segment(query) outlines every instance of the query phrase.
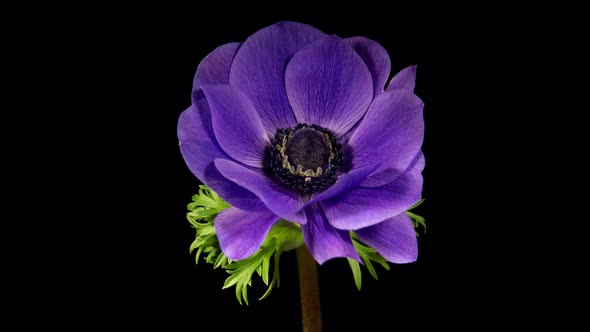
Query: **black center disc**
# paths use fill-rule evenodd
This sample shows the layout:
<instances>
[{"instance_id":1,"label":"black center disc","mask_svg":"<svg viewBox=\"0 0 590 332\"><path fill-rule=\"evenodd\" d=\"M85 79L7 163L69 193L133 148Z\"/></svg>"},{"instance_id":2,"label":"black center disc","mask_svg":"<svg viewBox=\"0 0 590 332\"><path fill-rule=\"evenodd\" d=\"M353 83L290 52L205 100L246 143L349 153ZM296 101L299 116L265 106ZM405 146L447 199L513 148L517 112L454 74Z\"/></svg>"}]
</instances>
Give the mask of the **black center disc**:
<instances>
[{"instance_id":1,"label":"black center disc","mask_svg":"<svg viewBox=\"0 0 590 332\"><path fill-rule=\"evenodd\" d=\"M295 128L277 129L270 154L270 164L272 171L278 180L291 189L304 193L311 193L323 190L336 181L336 173L343 164L342 147L335 139L333 134L328 130L315 125L299 124Z\"/></svg>"}]
</instances>

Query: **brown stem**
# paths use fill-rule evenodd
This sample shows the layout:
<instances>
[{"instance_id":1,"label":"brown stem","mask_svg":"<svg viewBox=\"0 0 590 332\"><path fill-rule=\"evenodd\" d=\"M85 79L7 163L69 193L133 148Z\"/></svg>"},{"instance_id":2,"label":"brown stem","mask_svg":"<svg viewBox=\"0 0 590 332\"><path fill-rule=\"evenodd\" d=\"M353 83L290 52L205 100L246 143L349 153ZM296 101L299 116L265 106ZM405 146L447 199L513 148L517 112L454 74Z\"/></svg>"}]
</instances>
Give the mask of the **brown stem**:
<instances>
[{"instance_id":1,"label":"brown stem","mask_svg":"<svg viewBox=\"0 0 590 332\"><path fill-rule=\"evenodd\" d=\"M317 263L309 253L306 246L303 245L296 249L298 268L302 316L303 330L305 332L321 332L322 328L318 274L317 269Z\"/></svg>"}]
</instances>

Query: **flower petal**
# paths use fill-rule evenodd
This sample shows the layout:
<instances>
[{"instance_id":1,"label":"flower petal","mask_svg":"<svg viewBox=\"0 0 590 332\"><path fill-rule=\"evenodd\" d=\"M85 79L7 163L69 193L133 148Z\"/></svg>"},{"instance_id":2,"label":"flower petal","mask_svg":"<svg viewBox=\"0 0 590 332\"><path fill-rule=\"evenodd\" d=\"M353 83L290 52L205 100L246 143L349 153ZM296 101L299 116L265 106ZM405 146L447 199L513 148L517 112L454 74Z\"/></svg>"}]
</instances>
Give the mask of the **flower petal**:
<instances>
[{"instance_id":1,"label":"flower petal","mask_svg":"<svg viewBox=\"0 0 590 332\"><path fill-rule=\"evenodd\" d=\"M367 177L361 184L362 187L378 187L386 184L391 182L404 172L396 169L386 169L381 171L376 172Z\"/></svg>"},{"instance_id":2,"label":"flower petal","mask_svg":"<svg viewBox=\"0 0 590 332\"><path fill-rule=\"evenodd\" d=\"M391 67L391 62L387 52L379 43L364 37L352 37L344 39L357 53L362 59L371 73L373 80L374 96L376 96L384 91L385 84L389 76Z\"/></svg>"},{"instance_id":3,"label":"flower petal","mask_svg":"<svg viewBox=\"0 0 590 332\"><path fill-rule=\"evenodd\" d=\"M198 67L193 81L192 98L193 103L205 97L201 89L201 86L205 85L228 84L231 65L237 51L242 43L228 43L218 47L206 56L200 63Z\"/></svg>"},{"instance_id":4,"label":"flower petal","mask_svg":"<svg viewBox=\"0 0 590 332\"><path fill-rule=\"evenodd\" d=\"M284 76L287 63L296 52L310 43L325 36L322 32L308 25L292 22L281 22L260 30L248 38L242 45L236 55L230 71L230 85L237 87L247 94L259 113L263 124L270 134L274 134L277 128L295 127L296 121L285 91Z\"/></svg>"},{"instance_id":5,"label":"flower petal","mask_svg":"<svg viewBox=\"0 0 590 332\"><path fill-rule=\"evenodd\" d=\"M377 187L382 186L391 182L399 176L405 172L398 169L388 168L388 163L384 163L379 167L378 167L376 172L367 177L360 185L360 186L368 188L371 187ZM424 159L424 156L421 150L420 150L414 159L420 158Z\"/></svg>"},{"instance_id":6,"label":"flower petal","mask_svg":"<svg viewBox=\"0 0 590 332\"><path fill-rule=\"evenodd\" d=\"M314 124L330 129L339 136L346 133L365 113L373 97L373 86L371 74L361 58L348 44L337 37L331 36L312 43L295 54L287 66L285 73L285 84L288 97L298 122Z\"/></svg>"},{"instance_id":7,"label":"flower petal","mask_svg":"<svg viewBox=\"0 0 590 332\"><path fill-rule=\"evenodd\" d=\"M400 213L399 215L385 220L375 225L355 231L355 234L364 242L373 248L387 260L394 263L410 263L417 260L418 252L417 238L415 230L411 220L405 213Z\"/></svg>"},{"instance_id":8,"label":"flower petal","mask_svg":"<svg viewBox=\"0 0 590 332\"><path fill-rule=\"evenodd\" d=\"M211 110L212 123L216 138L220 145L227 154L236 160L249 166L261 168L262 167L264 151L270 142L257 113L248 98L241 92L227 85L207 85L202 87Z\"/></svg>"},{"instance_id":9,"label":"flower petal","mask_svg":"<svg viewBox=\"0 0 590 332\"><path fill-rule=\"evenodd\" d=\"M413 65L403 69L392 78L386 90L389 91L397 89L401 89L413 92L415 87L416 70L417 66Z\"/></svg>"},{"instance_id":10,"label":"flower petal","mask_svg":"<svg viewBox=\"0 0 590 332\"><path fill-rule=\"evenodd\" d=\"M223 176L255 194L267 207L270 210L279 216L289 221L302 224L306 223L306 219L304 211L300 211L303 205L295 195L284 190L277 184L268 178L259 170L249 169L229 160L221 159L215 159L215 165Z\"/></svg>"},{"instance_id":11,"label":"flower petal","mask_svg":"<svg viewBox=\"0 0 590 332\"><path fill-rule=\"evenodd\" d=\"M211 188L232 205L244 210L253 211L260 210L265 208L260 199L250 192L223 177L213 165L213 161L217 158L230 158L221 149L215 140L211 124L211 118L209 108L206 100L202 99L191 106L180 115L177 130L182 155L187 165L192 172L198 179Z\"/></svg>"},{"instance_id":12,"label":"flower petal","mask_svg":"<svg viewBox=\"0 0 590 332\"><path fill-rule=\"evenodd\" d=\"M304 206L308 206L335 196L348 191L355 188L361 184L367 177L370 174L375 170L375 167L365 167L363 168L354 169L347 173L340 175L335 183L328 188L324 191L313 197Z\"/></svg>"},{"instance_id":13,"label":"flower petal","mask_svg":"<svg viewBox=\"0 0 590 332\"><path fill-rule=\"evenodd\" d=\"M422 145L424 135L423 102L411 92L404 90L391 90L376 97L360 124L350 138L349 143L352 149L353 161L353 168L364 167L371 165L379 165L375 173L391 169L398 171L392 173L395 177L403 172L417 155ZM392 180L392 178L385 178L385 180ZM387 183L383 181L380 185Z\"/></svg>"},{"instance_id":14,"label":"flower petal","mask_svg":"<svg viewBox=\"0 0 590 332\"><path fill-rule=\"evenodd\" d=\"M226 256L233 260L238 260L246 258L255 253L261 246L271 228L279 217L269 211L253 212L246 211L233 207L229 207L218 214L214 221L215 228L221 249Z\"/></svg>"},{"instance_id":15,"label":"flower petal","mask_svg":"<svg viewBox=\"0 0 590 332\"><path fill-rule=\"evenodd\" d=\"M424 167L424 158L417 158L406 172L395 180L388 184L380 187L370 188L359 187L351 191L321 202L323 209L328 220L333 227L346 230L354 230L370 226L378 223L386 219L404 212L420 199L422 188L423 179L421 173Z\"/></svg>"},{"instance_id":16,"label":"flower petal","mask_svg":"<svg viewBox=\"0 0 590 332\"><path fill-rule=\"evenodd\" d=\"M319 264L322 264L329 259L339 257L346 257L361 261L356 250L353 245L349 231L338 230L332 227L328 222L324 214L319 206L313 205L305 209L307 216L308 223L301 226L304 239L310 253Z\"/></svg>"}]
</instances>

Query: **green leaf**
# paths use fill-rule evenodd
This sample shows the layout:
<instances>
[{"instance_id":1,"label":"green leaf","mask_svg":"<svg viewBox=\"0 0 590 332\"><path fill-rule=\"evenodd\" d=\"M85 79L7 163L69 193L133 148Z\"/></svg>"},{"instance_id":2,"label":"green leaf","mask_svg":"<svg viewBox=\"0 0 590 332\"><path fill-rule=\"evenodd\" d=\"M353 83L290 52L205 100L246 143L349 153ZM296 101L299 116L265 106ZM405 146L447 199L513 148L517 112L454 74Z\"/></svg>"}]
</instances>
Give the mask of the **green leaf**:
<instances>
[{"instance_id":1,"label":"green leaf","mask_svg":"<svg viewBox=\"0 0 590 332\"><path fill-rule=\"evenodd\" d=\"M274 263L273 278L267 290L258 300L262 300L269 296L274 286L279 287L280 285L279 263L281 252L282 251L277 251L274 256Z\"/></svg>"},{"instance_id":2,"label":"green leaf","mask_svg":"<svg viewBox=\"0 0 590 332\"><path fill-rule=\"evenodd\" d=\"M425 218L414 213L409 211L406 211L406 213L412 221L415 228L418 229L421 225L424 233L425 235L427 231L427 227L425 222ZM416 233L418 237L420 236L417 230Z\"/></svg>"},{"instance_id":3,"label":"green leaf","mask_svg":"<svg viewBox=\"0 0 590 332\"><path fill-rule=\"evenodd\" d=\"M270 265L270 257L264 257L266 258L262 261L262 265L258 268L261 272L258 274L261 276L264 283L264 284L268 286L269 277Z\"/></svg>"},{"instance_id":4,"label":"green leaf","mask_svg":"<svg viewBox=\"0 0 590 332\"><path fill-rule=\"evenodd\" d=\"M240 305L244 302L248 305L248 300L244 297L247 293L245 289L252 284L252 277L255 271L261 277L264 284L268 286L266 291L259 300L266 298L270 293L274 287L279 287L280 283L279 264L280 256L283 251L291 250L296 248L303 244L303 240L300 228L298 225L283 220L279 220L271 229L260 249L253 255L243 260L238 261L224 267L230 275L223 287L223 288L236 287L236 296ZM273 267L271 279L271 258L275 257L272 263Z\"/></svg>"},{"instance_id":5,"label":"green leaf","mask_svg":"<svg viewBox=\"0 0 590 332\"><path fill-rule=\"evenodd\" d=\"M426 199L422 198L421 199L409 208L408 211L412 210L417 207L421 205L425 200Z\"/></svg>"},{"instance_id":6,"label":"green leaf","mask_svg":"<svg viewBox=\"0 0 590 332\"><path fill-rule=\"evenodd\" d=\"M351 268L356 286L359 291L361 290L362 280L362 276L361 272L360 265L356 260L349 258L347 258L349 264Z\"/></svg>"},{"instance_id":7,"label":"green leaf","mask_svg":"<svg viewBox=\"0 0 590 332\"><path fill-rule=\"evenodd\" d=\"M295 249L304 244L303 239L300 227L299 225L291 222L286 221L281 219L272 227L265 241L269 241L269 239L276 239L277 243L277 248L281 251L287 251Z\"/></svg>"},{"instance_id":8,"label":"green leaf","mask_svg":"<svg viewBox=\"0 0 590 332\"><path fill-rule=\"evenodd\" d=\"M213 191L202 184L199 188L199 193L192 197L192 202L188 204L188 208L187 219L196 230L196 237L189 248L190 253L196 250L196 262L197 264L204 253L204 261L211 264L216 268L229 264L230 260L222 253L217 239L213 222L216 215L230 205L222 199Z\"/></svg>"},{"instance_id":9,"label":"green leaf","mask_svg":"<svg viewBox=\"0 0 590 332\"><path fill-rule=\"evenodd\" d=\"M269 276L268 277L269 270L263 267L265 260L269 260L275 252L262 247L257 253L244 260L236 261L224 267L230 275L227 279L223 287L224 289L235 286L236 290L236 296L240 304L242 304L242 300L248 305L247 292L247 288L251 283L253 274L258 270L260 271L263 280L268 280Z\"/></svg>"},{"instance_id":10,"label":"green leaf","mask_svg":"<svg viewBox=\"0 0 590 332\"><path fill-rule=\"evenodd\" d=\"M388 262L374 249L368 246L361 241L355 234L351 232L352 240L353 244L365 266L369 272L372 277L376 280L378 279L377 271L375 269L373 263L377 263L387 270L391 269L390 268ZM352 271L354 280L358 290L362 289L361 288L362 282L362 275L360 265L357 261L348 258L348 261Z\"/></svg>"},{"instance_id":11,"label":"green leaf","mask_svg":"<svg viewBox=\"0 0 590 332\"><path fill-rule=\"evenodd\" d=\"M187 219L196 230L196 237L189 248L191 253L196 251L196 264L202 258L206 263L213 264L213 268L223 268L228 272L229 276L225 281L223 288L235 287L235 294L239 303L248 305L248 287L251 287L254 274L260 276L267 289L260 299L266 298L274 287L279 287L280 283L279 264L281 252L295 249L303 244L303 239L300 227L296 224L282 220L276 223L271 229L260 249L253 255L243 260L233 262L222 253L215 231L214 220L218 213L231 206L210 189L202 184L199 188L199 193L192 196L192 202L188 204Z\"/></svg>"},{"instance_id":12,"label":"green leaf","mask_svg":"<svg viewBox=\"0 0 590 332\"><path fill-rule=\"evenodd\" d=\"M377 263L387 270L391 269L386 259L379 254L376 250L365 244L352 232L351 233L353 244L370 275L376 280L379 279L373 263ZM426 233L426 226L424 218L414 213L409 211L421 205L424 201L423 197L409 209L406 213L410 218L415 228L422 226L424 229L424 233ZM348 258L348 261L352 271L354 280L358 290L361 290L362 278L362 273L360 265L357 261ZM415 235L419 236L417 230Z\"/></svg>"},{"instance_id":13,"label":"green leaf","mask_svg":"<svg viewBox=\"0 0 590 332\"><path fill-rule=\"evenodd\" d=\"M267 287L266 291L258 300L266 299L275 287L280 287L279 263L282 252L292 250L304 244L300 225L283 220L276 223L271 229L260 249L254 255L239 261L232 261L224 255L219 245L214 226L214 221L219 212L231 206L208 187L201 185L198 194L192 196L192 202L188 204L187 219L196 230L196 237L189 248L191 253L196 251L196 264L202 258L207 263L212 264L214 268L224 268L229 275L223 285L223 289L235 287L235 294L239 303L248 305L248 287L252 287L252 282L254 274L258 275ZM374 263L381 265L386 271L390 269L388 262L375 250L364 243L351 231L353 244L369 273L374 279L378 278ZM362 271L360 263L348 258L356 287L360 290L362 285ZM416 228L423 227L426 234L426 226L424 218L410 211L406 211ZM421 198L410 210L420 205L425 200Z\"/></svg>"},{"instance_id":14,"label":"green leaf","mask_svg":"<svg viewBox=\"0 0 590 332\"><path fill-rule=\"evenodd\" d=\"M407 211L406 212L406 213L412 221L414 226L414 228L418 229L421 226L423 229L424 234L426 234L427 230L426 224L425 222L425 218L410 211L417 207L423 203L425 199L423 198L422 198ZM416 234L419 238L420 235L418 231L418 230L416 230Z\"/></svg>"}]
</instances>

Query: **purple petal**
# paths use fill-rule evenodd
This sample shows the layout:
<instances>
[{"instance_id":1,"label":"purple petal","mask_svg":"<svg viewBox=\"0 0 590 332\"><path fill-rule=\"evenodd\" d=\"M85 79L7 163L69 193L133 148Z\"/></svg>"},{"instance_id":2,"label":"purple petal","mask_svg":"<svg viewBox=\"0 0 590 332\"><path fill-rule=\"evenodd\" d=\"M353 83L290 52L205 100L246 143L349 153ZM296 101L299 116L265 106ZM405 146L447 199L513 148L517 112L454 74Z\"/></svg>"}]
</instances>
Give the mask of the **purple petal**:
<instances>
[{"instance_id":1,"label":"purple petal","mask_svg":"<svg viewBox=\"0 0 590 332\"><path fill-rule=\"evenodd\" d=\"M213 165L213 161L217 158L230 158L221 149L215 140L211 126L211 120L209 108L206 100L203 99L192 105L180 115L178 125L177 132L180 143L180 149L183 157L187 165L192 172L198 179L211 188L232 205L244 210L253 211L260 210L265 208L260 199L250 192L223 177Z\"/></svg>"},{"instance_id":2,"label":"purple petal","mask_svg":"<svg viewBox=\"0 0 590 332\"><path fill-rule=\"evenodd\" d=\"M302 49L294 55L287 67L285 74L285 84L288 97L298 122L320 125L331 130L340 136L348 131L365 113L373 97L373 86L371 74L361 58L348 44L337 37L331 36L317 41Z\"/></svg>"},{"instance_id":3,"label":"purple petal","mask_svg":"<svg viewBox=\"0 0 590 332\"><path fill-rule=\"evenodd\" d=\"M387 88L387 91L398 89L406 90L412 92L413 92L415 87L416 69L417 65L413 65L403 69L392 78Z\"/></svg>"},{"instance_id":4,"label":"purple petal","mask_svg":"<svg viewBox=\"0 0 590 332\"><path fill-rule=\"evenodd\" d=\"M270 134L274 134L277 128L294 127L297 123L286 95L284 80L285 69L292 56L299 50L310 43L325 36L322 32L308 25L292 22L281 22L260 30L248 38L241 46L234 59L230 73L230 84L240 89L247 94L259 113L263 124Z\"/></svg>"},{"instance_id":5,"label":"purple petal","mask_svg":"<svg viewBox=\"0 0 590 332\"><path fill-rule=\"evenodd\" d=\"M229 160L221 159L215 159L215 165L224 177L234 182L238 185L245 188L255 194L267 207L270 210L279 216L289 221L302 224L306 223L305 213L301 211L303 204L295 194L289 193L264 175L262 171L249 169Z\"/></svg>"},{"instance_id":6,"label":"purple petal","mask_svg":"<svg viewBox=\"0 0 590 332\"><path fill-rule=\"evenodd\" d=\"M246 258L252 255L260 248L272 226L280 218L268 210L259 212L254 212L244 211L234 207L229 207L218 214L214 222L215 228L221 249L226 256L233 260L238 260Z\"/></svg>"},{"instance_id":7,"label":"purple petal","mask_svg":"<svg viewBox=\"0 0 590 332\"><path fill-rule=\"evenodd\" d=\"M423 102L411 92L404 90L391 90L376 97L359 126L352 135L349 142L352 149L353 161L353 168L364 167L371 165L378 165L376 173L392 169L398 171L391 173L393 177L386 177L377 185L383 185L403 172L417 155L421 147L424 135Z\"/></svg>"},{"instance_id":8,"label":"purple petal","mask_svg":"<svg viewBox=\"0 0 590 332\"><path fill-rule=\"evenodd\" d=\"M374 96L376 96L384 91L385 84L389 76L391 67L391 62L387 52L379 43L364 37L352 37L344 39L357 53L362 59L371 73L373 80Z\"/></svg>"},{"instance_id":9,"label":"purple petal","mask_svg":"<svg viewBox=\"0 0 590 332\"><path fill-rule=\"evenodd\" d=\"M364 168L354 169L347 173L340 175L335 183L328 188L324 191L315 196L304 205L308 206L324 200L328 199L355 188L365 180L369 174L371 174L375 169L375 167L366 167Z\"/></svg>"},{"instance_id":10,"label":"purple petal","mask_svg":"<svg viewBox=\"0 0 590 332\"><path fill-rule=\"evenodd\" d=\"M270 143L259 117L257 113L248 99L244 94L228 85L221 85L211 86L207 85L202 87L211 110L213 128L218 142L225 152L234 159L243 163L249 166L261 168L262 166L264 150Z\"/></svg>"},{"instance_id":11,"label":"purple petal","mask_svg":"<svg viewBox=\"0 0 590 332\"><path fill-rule=\"evenodd\" d=\"M204 97L200 86L204 85L229 84L229 79L230 67L237 51L242 43L228 43L218 47L206 56L200 63L197 69L193 82L192 99L193 103Z\"/></svg>"},{"instance_id":12,"label":"purple petal","mask_svg":"<svg viewBox=\"0 0 590 332\"><path fill-rule=\"evenodd\" d=\"M359 187L351 191L321 202L323 208L326 216L331 225L339 229L354 230L370 226L378 223L386 219L397 215L405 211L420 199L422 188L423 179L421 173L424 167L424 158L417 158L406 172L391 183L380 187L370 188Z\"/></svg>"},{"instance_id":13,"label":"purple petal","mask_svg":"<svg viewBox=\"0 0 590 332\"><path fill-rule=\"evenodd\" d=\"M371 187L377 187L382 186L391 182L406 171L400 171L399 169L395 169L391 168L387 169L388 163L383 163L378 169L378 170L366 178L360 185L360 186L368 188ZM421 150L420 150L414 159L425 158Z\"/></svg>"},{"instance_id":14,"label":"purple petal","mask_svg":"<svg viewBox=\"0 0 590 332\"><path fill-rule=\"evenodd\" d=\"M386 184L391 182L404 172L396 169L384 169L386 170L381 170L374 173L367 177L361 184L362 187L378 187Z\"/></svg>"},{"instance_id":15,"label":"purple petal","mask_svg":"<svg viewBox=\"0 0 590 332\"><path fill-rule=\"evenodd\" d=\"M418 254L418 248L416 234L412 223L409 217L404 213L400 213L399 215L385 220L375 225L355 231L356 235L364 242L373 248L387 260L394 263L410 263L416 261Z\"/></svg>"},{"instance_id":16,"label":"purple petal","mask_svg":"<svg viewBox=\"0 0 590 332\"><path fill-rule=\"evenodd\" d=\"M301 226L304 239L309 251L316 261L321 264L330 259L338 257L346 257L354 259L360 262L358 254L352 243L350 232L336 229L329 224L324 214L319 206L315 205L306 208L307 220L307 224Z\"/></svg>"}]
</instances>

